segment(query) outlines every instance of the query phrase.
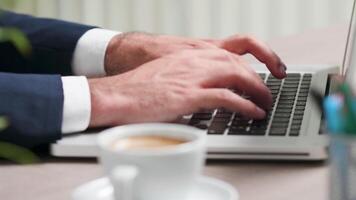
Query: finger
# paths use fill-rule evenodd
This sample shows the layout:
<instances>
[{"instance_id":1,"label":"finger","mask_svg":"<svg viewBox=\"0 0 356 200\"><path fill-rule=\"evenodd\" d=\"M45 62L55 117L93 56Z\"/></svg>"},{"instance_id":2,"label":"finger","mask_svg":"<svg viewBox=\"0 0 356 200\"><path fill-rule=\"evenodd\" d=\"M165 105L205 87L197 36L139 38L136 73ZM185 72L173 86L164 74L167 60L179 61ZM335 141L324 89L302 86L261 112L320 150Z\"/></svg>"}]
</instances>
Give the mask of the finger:
<instances>
[{"instance_id":1,"label":"finger","mask_svg":"<svg viewBox=\"0 0 356 200\"><path fill-rule=\"evenodd\" d=\"M203 89L197 94L198 98L197 105L201 108L206 109L223 108L239 113L244 116L249 118L258 119L263 119L267 113L263 110L250 101L243 98L227 89Z\"/></svg>"},{"instance_id":2,"label":"finger","mask_svg":"<svg viewBox=\"0 0 356 200\"><path fill-rule=\"evenodd\" d=\"M252 101L256 103L266 109L270 109L270 108L272 104L272 97L271 92L262 79L251 66L240 57L239 58L236 54L234 57L235 61L241 65L242 65L243 69L247 70L247 73L243 75L240 75L239 79L240 78L244 84L234 83L236 84L235 88L238 88L240 93L238 94L243 94L250 97Z\"/></svg>"},{"instance_id":3,"label":"finger","mask_svg":"<svg viewBox=\"0 0 356 200\"><path fill-rule=\"evenodd\" d=\"M260 62L264 63L275 77L280 78L286 78L286 66L277 55L277 54L270 49L266 44L253 37L249 36L233 36L223 40L207 40L207 41L220 47L231 52L241 55L249 53L256 57Z\"/></svg>"},{"instance_id":4,"label":"finger","mask_svg":"<svg viewBox=\"0 0 356 200\"><path fill-rule=\"evenodd\" d=\"M272 104L272 96L269 90L264 83L260 77L256 72L251 69L251 67L240 58L234 56L230 56L233 54L227 53L230 54L225 56L225 60L217 61L212 64L216 67L207 69L207 74L205 77L205 81L200 85L205 88L229 88L234 89L240 93L246 96L251 97L251 100L260 106L266 109L270 108ZM228 62L225 61L228 59Z\"/></svg>"},{"instance_id":5,"label":"finger","mask_svg":"<svg viewBox=\"0 0 356 200\"><path fill-rule=\"evenodd\" d=\"M266 85L261 81L260 77L256 77L252 76L250 72L246 72L242 74L240 73L237 78L234 79L231 88L237 89L238 93L249 99L261 107L268 110L271 108L272 104L272 96L270 91Z\"/></svg>"},{"instance_id":6,"label":"finger","mask_svg":"<svg viewBox=\"0 0 356 200\"><path fill-rule=\"evenodd\" d=\"M251 65L240 56L235 54L230 54L236 63L240 63L244 68L244 69L248 70L251 74L252 75L257 79L262 82L263 82L263 81L256 71L251 66Z\"/></svg>"}]
</instances>

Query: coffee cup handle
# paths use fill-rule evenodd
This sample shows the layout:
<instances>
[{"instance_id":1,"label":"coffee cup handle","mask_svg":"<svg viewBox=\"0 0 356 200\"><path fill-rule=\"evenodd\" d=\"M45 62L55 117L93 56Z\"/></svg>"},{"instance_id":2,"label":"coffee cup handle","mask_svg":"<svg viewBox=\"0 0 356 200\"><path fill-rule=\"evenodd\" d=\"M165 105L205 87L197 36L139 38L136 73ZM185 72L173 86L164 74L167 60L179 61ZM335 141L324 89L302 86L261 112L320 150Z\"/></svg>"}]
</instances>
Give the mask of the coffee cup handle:
<instances>
[{"instance_id":1,"label":"coffee cup handle","mask_svg":"<svg viewBox=\"0 0 356 200\"><path fill-rule=\"evenodd\" d=\"M139 171L137 167L133 165L120 165L116 167L111 171L111 174L114 187L114 192L115 200L133 200L134 188L134 182L137 176Z\"/></svg>"}]
</instances>

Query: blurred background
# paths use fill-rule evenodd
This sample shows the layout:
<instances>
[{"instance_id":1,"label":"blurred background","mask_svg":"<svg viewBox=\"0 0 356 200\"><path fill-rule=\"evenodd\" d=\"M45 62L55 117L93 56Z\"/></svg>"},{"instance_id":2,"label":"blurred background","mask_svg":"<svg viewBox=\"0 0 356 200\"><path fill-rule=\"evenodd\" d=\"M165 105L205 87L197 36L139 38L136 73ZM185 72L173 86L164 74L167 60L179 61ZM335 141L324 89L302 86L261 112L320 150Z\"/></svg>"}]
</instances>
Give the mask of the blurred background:
<instances>
[{"instance_id":1,"label":"blurred background","mask_svg":"<svg viewBox=\"0 0 356 200\"><path fill-rule=\"evenodd\" d=\"M265 40L300 33L307 30L320 28L340 24L346 24L350 17L352 4L353 0L0 0L0 6L20 12L32 14L38 16L56 18L95 25L111 29L122 31L141 31L164 34L171 34L198 37L222 37L237 33L253 34Z\"/></svg>"}]
</instances>

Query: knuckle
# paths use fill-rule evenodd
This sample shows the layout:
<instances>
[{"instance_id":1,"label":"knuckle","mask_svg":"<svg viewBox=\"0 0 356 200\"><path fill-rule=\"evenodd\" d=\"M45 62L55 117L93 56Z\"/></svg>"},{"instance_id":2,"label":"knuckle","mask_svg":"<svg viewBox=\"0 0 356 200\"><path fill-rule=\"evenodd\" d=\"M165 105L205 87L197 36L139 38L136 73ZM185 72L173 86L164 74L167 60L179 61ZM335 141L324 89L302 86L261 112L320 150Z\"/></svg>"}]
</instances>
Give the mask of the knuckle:
<instances>
[{"instance_id":1,"label":"knuckle","mask_svg":"<svg viewBox=\"0 0 356 200\"><path fill-rule=\"evenodd\" d=\"M230 61L230 62L234 60L235 59L234 54L233 54L227 50L225 49L221 49L217 50L217 52L219 56L220 59L226 61Z\"/></svg>"},{"instance_id":2,"label":"knuckle","mask_svg":"<svg viewBox=\"0 0 356 200\"><path fill-rule=\"evenodd\" d=\"M232 94L231 91L230 91L227 89L221 89L217 94L217 98L219 101L230 102L232 98Z\"/></svg>"},{"instance_id":3,"label":"knuckle","mask_svg":"<svg viewBox=\"0 0 356 200\"><path fill-rule=\"evenodd\" d=\"M254 44L257 40L257 38L255 36L251 35L246 35L242 37L242 39L245 43L250 44Z\"/></svg>"},{"instance_id":4,"label":"knuckle","mask_svg":"<svg viewBox=\"0 0 356 200\"><path fill-rule=\"evenodd\" d=\"M254 104L250 102L248 103L246 103L244 107L247 113L248 112L249 113L257 111L257 106Z\"/></svg>"}]
</instances>

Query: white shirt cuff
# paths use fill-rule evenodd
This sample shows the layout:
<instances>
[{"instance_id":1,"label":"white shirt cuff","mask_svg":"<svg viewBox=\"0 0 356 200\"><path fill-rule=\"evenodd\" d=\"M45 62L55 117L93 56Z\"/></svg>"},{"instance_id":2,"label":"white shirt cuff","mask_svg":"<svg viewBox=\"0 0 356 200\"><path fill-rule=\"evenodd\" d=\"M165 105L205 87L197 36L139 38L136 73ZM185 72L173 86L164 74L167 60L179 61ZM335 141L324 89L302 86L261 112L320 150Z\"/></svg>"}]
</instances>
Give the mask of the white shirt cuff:
<instances>
[{"instance_id":1,"label":"white shirt cuff","mask_svg":"<svg viewBox=\"0 0 356 200\"><path fill-rule=\"evenodd\" d=\"M120 34L120 32L118 32L97 28L95 28L88 31L79 39L73 55L72 65L73 71L75 75L82 75L90 77L95 76L102 76L106 75L104 65L106 49L110 41L115 35Z\"/></svg>"},{"instance_id":2,"label":"white shirt cuff","mask_svg":"<svg viewBox=\"0 0 356 200\"><path fill-rule=\"evenodd\" d=\"M62 125L62 132L63 134L83 131L88 128L90 120L91 106L90 94L88 81L87 81L86 77L82 76L67 76L62 78L63 89L64 95L63 114Z\"/></svg>"}]
</instances>

